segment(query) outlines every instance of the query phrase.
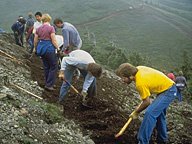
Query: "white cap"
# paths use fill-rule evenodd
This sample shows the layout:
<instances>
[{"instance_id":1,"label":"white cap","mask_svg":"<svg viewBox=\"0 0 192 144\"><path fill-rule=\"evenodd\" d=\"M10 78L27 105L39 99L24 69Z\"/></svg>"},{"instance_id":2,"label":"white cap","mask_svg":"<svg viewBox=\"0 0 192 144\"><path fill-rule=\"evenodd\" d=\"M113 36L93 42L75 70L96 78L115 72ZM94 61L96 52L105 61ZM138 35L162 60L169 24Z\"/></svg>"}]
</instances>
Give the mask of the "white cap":
<instances>
[{"instance_id":1,"label":"white cap","mask_svg":"<svg viewBox=\"0 0 192 144\"><path fill-rule=\"evenodd\" d=\"M59 35L54 35L56 36L56 40L59 47L61 47L64 43L63 36Z\"/></svg>"}]
</instances>

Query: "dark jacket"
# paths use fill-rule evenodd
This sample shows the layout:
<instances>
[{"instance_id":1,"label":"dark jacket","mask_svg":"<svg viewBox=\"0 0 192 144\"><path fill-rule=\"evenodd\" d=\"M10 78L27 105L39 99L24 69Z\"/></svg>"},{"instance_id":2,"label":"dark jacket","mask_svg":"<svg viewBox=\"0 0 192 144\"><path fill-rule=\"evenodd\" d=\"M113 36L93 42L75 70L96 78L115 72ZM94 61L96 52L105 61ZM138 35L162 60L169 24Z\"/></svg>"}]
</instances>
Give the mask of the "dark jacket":
<instances>
[{"instance_id":1,"label":"dark jacket","mask_svg":"<svg viewBox=\"0 0 192 144\"><path fill-rule=\"evenodd\" d=\"M17 32L19 34L23 34L24 32L24 24L23 24L18 21L14 23L11 28L14 33Z\"/></svg>"}]
</instances>

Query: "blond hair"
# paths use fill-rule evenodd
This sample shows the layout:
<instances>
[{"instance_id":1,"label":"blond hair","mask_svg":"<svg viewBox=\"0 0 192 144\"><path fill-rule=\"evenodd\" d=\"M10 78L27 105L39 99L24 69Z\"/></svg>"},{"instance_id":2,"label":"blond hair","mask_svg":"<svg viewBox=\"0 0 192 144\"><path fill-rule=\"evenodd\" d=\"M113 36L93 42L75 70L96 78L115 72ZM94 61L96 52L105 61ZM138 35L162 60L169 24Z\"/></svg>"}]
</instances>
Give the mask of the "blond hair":
<instances>
[{"instance_id":1,"label":"blond hair","mask_svg":"<svg viewBox=\"0 0 192 144\"><path fill-rule=\"evenodd\" d=\"M48 14L43 14L42 17L42 19L41 19L43 23L48 22L50 22L52 19L50 15Z\"/></svg>"},{"instance_id":2,"label":"blond hair","mask_svg":"<svg viewBox=\"0 0 192 144\"><path fill-rule=\"evenodd\" d=\"M116 71L116 74L121 77L126 77L135 76L138 71L138 69L134 66L128 63L123 63L123 65L122 63Z\"/></svg>"}]
</instances>

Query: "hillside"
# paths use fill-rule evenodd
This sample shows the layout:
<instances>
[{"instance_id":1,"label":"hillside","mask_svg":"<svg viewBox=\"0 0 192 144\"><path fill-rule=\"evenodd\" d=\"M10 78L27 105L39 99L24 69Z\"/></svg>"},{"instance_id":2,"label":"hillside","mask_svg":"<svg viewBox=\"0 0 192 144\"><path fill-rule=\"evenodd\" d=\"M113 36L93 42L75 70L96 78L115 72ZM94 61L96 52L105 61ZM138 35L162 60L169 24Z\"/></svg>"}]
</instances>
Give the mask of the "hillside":
<instances>
[{"instance_id":1,"label":"hillside","mask_svg":"<svg viewBox=\"0 0 192 144\"><path fill-rule=\"evenodd\" d=\"M75 144L79 143L84 144L111 144L115 143L120 144L136 144L136 135L143 116L141 115L138 120L133 120L121 138L115 140L114 135L120 130L127 120L128 116L139 102L138 95L135 91L133 85L127 86L121 83L112 71L105 70L102 78L97 80L98 94L93 100L93 108L89 109L81 106L80 97L71 90L70 91L63 107L57 104L58 95L61 82L57 79L56 91L51 93L44 90L44 82L42 64L39 58L34 55L30 60L25 48L14 45L13 34L0 34L0 50L10 55L16 59L11 58L1 52L0 59L0 114L0 143L5 144L21 144L25 143L32 144L39 144L43 143L50 144L57 144L66 143ZM192 106L187 102L191 101L190 96L185 95L183 103L174 102L168 110L167 115L168 131L170 139L170 143L179 144L183 143L190 144L192 140L190 129L192 125L191 123L192 117ZM79 81L73 84L80 92L83 80L82 77ZM37 98L22 90L18 89L15 85L19 86L40 97ZM151 143L155 143L155 130L154 132Z\"/></svg>"},{"instance_id":2,"label":"hillside","mask_svg":"<svg viewBox=\"0 0 192 144\"><path fill-rule=\"evenodd\" d=\"M110 53L112 57L116 51L113 51L114 47L120 49L126 58L130 61L129 58L135 52L140 54L147 59L150 63L143 61L144 64L151 65L159 69L165 69L170 70L179 69L183 60L183 54L186 50L188 54L192 53L192 40L191 42L192 34L192 2L189 0L121 0L117 1L113 0L88 0L90 1L84 0L79 1L75 0L58 0L54 2L50 0L43 0L39 1L35 0L31 1L17 0L17 2L13 2L10 0L0 2L1 13L0 14L1 22L0 27L10 32L10 26L20 14L26 16L29 11L35 12L37 11L48 12L53 17L63 17L65 21L68 21L76 25L84 41L85 47L89 44L89 49L94 56L99 53L98 60L103 61L101 59ZM90 49L90 45L94 45L91 51ZM102 64L108 65L110 62ZM192 60L191 54L189 57Z\"/></svg>"}]
</instances>

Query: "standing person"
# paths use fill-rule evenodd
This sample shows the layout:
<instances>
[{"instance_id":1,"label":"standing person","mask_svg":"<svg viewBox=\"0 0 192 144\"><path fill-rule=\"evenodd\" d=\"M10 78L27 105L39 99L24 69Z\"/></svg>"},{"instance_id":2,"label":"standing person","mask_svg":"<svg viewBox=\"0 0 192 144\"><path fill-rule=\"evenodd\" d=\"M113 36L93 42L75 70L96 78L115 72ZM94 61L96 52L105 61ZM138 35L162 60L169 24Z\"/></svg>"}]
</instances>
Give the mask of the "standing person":
<instances>
[{"instance_id":1,"label":"standing person","mask_svg":"<svg viewBox=\"0 0 192 144\"><path fill-rule=\"evenodd\" d=\"M75 50L71 52L68 57L64 57L62 60L60 73L59 74L59 78L63 80L64 80L60 90L60 94L59 101L61 104L64 100L64 98L67 93L69 87L69 83L71 83L74 71L78 68L83 76L84 78L83 88L81 93L83 97L83 103L84 105L88 105L91 97L95 96L96 94L96 78L101 76L102 72L102 69L100 65L96 64L93 58L88 52L81 50Z\"/></svg>"},{"instance_id":2,"label":"standing person","mask_svg":"<svg viewBox=\"0 0 192 144\"><path fill-rule=\"evenodd\" d=\"M32 53L34 48L34 36L36 31L42 24L42 13L40 12L36 12L35 15L36 20L33 25L34 26L28 29L28 33L26 37L26 39L30 45L30 49L31 48L29 52L30 53Z\"/></svg>"},{"instance_id":3,"label":"standing person","mask_svg":"<svg viewBox=\"0 0 192 144\"><path fill-rule=\"evenodd\" d=\"M179 91L183 91L185 88L186 86L187 88L187 83L186 79L183 75L183 72L181 71L180 70L178 74L180 75L176 76L175 82L177 87Z\"/></svg>"},{"instance_id":4,"label":"standing person","mask_svg":"<svg viewBox=\"0 0 192 144\"><path fill-rule=\"evenodd\" d=\"M18 19L11 27L12 31L14 32L14 36L16 44L23 47L23 40L25 25L26 21L25 18L24 18L21 16L20 15Z\"/></svg>"},{"instance_id":5,"label":"standing person","mask_svg":"<svg viewBox=\"0 0 192 144\"><path fill-rule=\"evenodd\" d=\"M34 34L32 33L33 29L33 26L35 21L33 17L33 15L30 11L28 14L28 17L26 23L26 27L25 31L26 35L26 42L29 44L30 48L29 53L32 53L34 45L33 42L34 44Z\"/></svg>"},{"instance_id":6,"label":"standing person","mask_svg":"<svg viewBox=\"0 0 192 144\"><path fill-rule=\"evenodd\" d=\"M44 65L45 83L45 89L49 91L51 91L55 90L53 87L55 83L57 70L57 57L55 53L56 49L59 50L55 35L55 31L53 27L53 26L50 25L51 17L48 15L50 14L43 14L42 19L43 25L39 27L36 31L34 41L34 45L37 55L42 57L43 65Z\"/></svg>"},{"instance_id":7,"label":"standing person","mask_svg":"<svg viewBox=\"0 0 192 144\"><path fill-rule=\"evenodd\" d=\"M33 28L33 26L35 22L34 17L33 19L33 14L34 13L30 12L28 13L28 17L26 21L26 27L25 31L27 32L32 26Z\"/></svg>"},{"instance_id":8,"label":"standing person","mask_svg":"<svg viewBox=\"0 0 192 144\"><path fill-rule=\"evenodd\" d=\"M33 26L34 27L33 29L33 33L34 35L36 31L42 24L42 13L40 12L36 12L35 15L36 21Z\"/></svg>"},{"instance_id":9,"label":"standing person","mask_svg":"<svg viewBox=\"0 0 192 144\"><path fill-rule=\"evenodd\" d=\"M148 144L154 128L156 127L158 132L157 137L157 142L158 144L162 143L166 143L168 140L166 121L166 111L170 103L177 97L178 93L177 89L174 82L166 76L166 75L159 71L149 67L141 66L136 67L128 63L125 63L120 65L118 69L116 70L116 74L121 77L122 81L128 84L129 84L133 81L135 82L136 88L140 95L141 100L142 98L142 103L131 113L130 117L134 119L138 117L139 113L146 109L146 111L137 136L139 143L140 144ZM152 102L151 103L150 96L152 94L157 94L157 95L156 99Z\"/></svg>"},{"instance_id":10,"label":"standing person","mask_svg":"<svg viewBox=\"0 0 192 144\"><path fill-rule=\"evenodd\" d=\"M67 54L74 50L79 49L82 47L82 41L80 37L79 33L75 27L71 24L67 22L63 22L62 19L58 18L57 17L54 21L55 26L59 28L62 28L62 34L64 38L64 43L62 51L63 51Z\"/></svg>"}]
</instances>

